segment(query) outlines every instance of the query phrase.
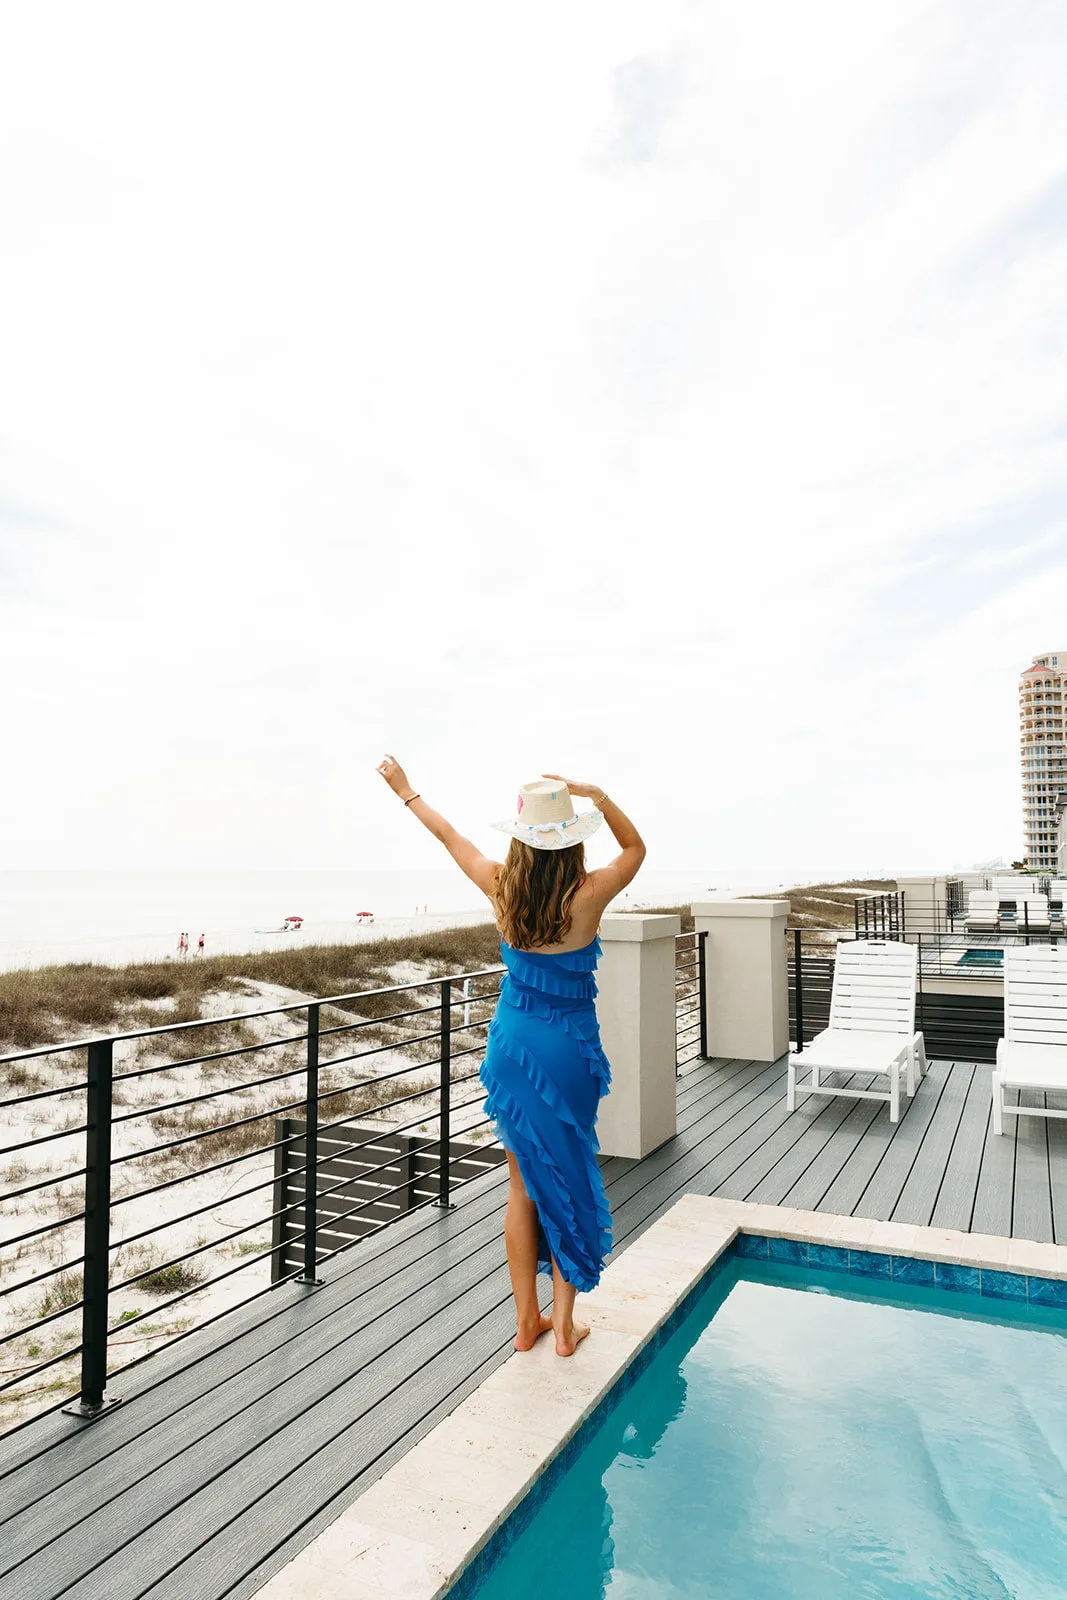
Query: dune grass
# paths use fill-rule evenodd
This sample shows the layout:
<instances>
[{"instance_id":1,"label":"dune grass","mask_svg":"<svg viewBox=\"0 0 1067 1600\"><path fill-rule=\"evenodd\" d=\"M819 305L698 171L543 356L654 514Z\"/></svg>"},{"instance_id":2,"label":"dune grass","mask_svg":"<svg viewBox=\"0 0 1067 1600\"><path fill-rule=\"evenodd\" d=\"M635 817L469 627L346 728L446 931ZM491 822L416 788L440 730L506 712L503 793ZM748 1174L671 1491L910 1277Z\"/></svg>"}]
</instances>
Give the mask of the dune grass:
<instances>
[{"instance_id":1,"label":"dune grass","mask_svg":"<svg viewBox=\"0 0 1067 1600\"><path fill-rule=\"evenodd\" d=\"M491 922L351 945L312 945L270 952L115 966L90 963L55 965L0 974L0 1052L54 1043L81 1035L119 1031L124 1027L160 1025L199 1018L206 995L221 990L241 990L242 979L275 984L309 995L326 996L374 989L391 983L389 968L402 961L425 965L433 976L484 968L499 963L499 935ZM397 1008L395 997L382 996L359 1004L360 1015L386 1016ZM170 1002L166 1007L150 1007L161 1001ZM248 1010L257 1009L252 998Z\"/></svg>"},{"instance_id":2,"label":"dune grass","mask_svg":"<svg viewBox=\"0 0 1067 1600\"><path fill-rule=\"evenodd\" d=\"M856 900L867 894L894 892L897 886L895 880L856 880L845 884L815 884L753 897L765 899L787 898L790 903L790 912L787 924L788 928L851 928L854 924L854 907Z\"/></svg>"}]
</instances>

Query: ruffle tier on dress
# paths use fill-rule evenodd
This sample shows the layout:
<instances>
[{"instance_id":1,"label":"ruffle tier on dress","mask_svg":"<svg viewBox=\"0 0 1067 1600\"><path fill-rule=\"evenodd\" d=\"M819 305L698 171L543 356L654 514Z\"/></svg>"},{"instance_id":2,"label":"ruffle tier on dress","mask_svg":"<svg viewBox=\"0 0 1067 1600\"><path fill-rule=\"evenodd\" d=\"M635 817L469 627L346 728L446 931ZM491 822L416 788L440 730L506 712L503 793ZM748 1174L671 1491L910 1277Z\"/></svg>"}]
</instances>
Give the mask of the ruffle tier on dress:
<instances>
[{"instance_id":1,"label":"ruffle tier on dress","mask_svg":"<svg viewBox=\"0 0 1067 1600\"><path fill-rule=\"evenodd\" d=\"M586 1292L596 1286L612 1240L611 1218L597 1156L596 1120L599 1101L609 1090L611 1072L601 1044L595 1006L597 988L594 972L602 949L598 938L582 949L554 955L518 951L502 940L501 953L506 969L480 1072L490 1124L503 1145L516 1156L527 1192L536 1205L539 1223L538 1270L550 1273L553 1256L565 1281Z\"/></svg>"}]
</instances>

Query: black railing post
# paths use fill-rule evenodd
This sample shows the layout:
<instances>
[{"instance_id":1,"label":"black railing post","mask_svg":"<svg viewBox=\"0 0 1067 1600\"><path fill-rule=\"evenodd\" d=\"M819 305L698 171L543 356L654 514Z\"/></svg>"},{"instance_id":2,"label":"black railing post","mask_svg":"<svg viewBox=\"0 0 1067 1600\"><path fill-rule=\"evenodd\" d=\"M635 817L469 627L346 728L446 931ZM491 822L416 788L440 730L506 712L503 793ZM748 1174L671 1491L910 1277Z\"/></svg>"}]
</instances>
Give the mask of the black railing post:
<instances>
[{"instance_id":1,"label":"black railing post","mask_svg":"<svg viewBox=\"0 0 1067 1600\"><path fill-rule=\"evenodd\" d=\"M917 1015L916 1032L924 1032L923 1009L923 970L922 957L923 953L922 936L921 930L917 935ZM941 940L939 936L938 938L938 960L940 965Z\"/></svg>"},{"instance_id":2,"label":"black railing post","mask_svg":"<svg viewBox=\"0 0 1067 1600\"><path fill-rule=\"evenodd\" d=\"M802 959L801 941L803 932L798 928L794 932L795 999L796 1037L796 1053L800 1054L803 1050L804 1036L803 1010Z\"/></svg>"},{"instance_id":3,"label":"black railing post","mask_svg":"<svg viewBox=\"0 0 1067 1600\"><path fill-rule=\"evenodd\" d=\"M869 899L864 899L864 939L869 938Z\"/></svg>"},{"instance_id":4,"label":"black railing post","mask_svg":"<svg viewBox=\"0 0 1067 1600\"><path fill-rule=\"evenodd\" d=\"M441 1026L440 1031L439 1150L438 1197L433 1203L442 1208L451 1208L450 1195L450 1063L451 1023L451 980L447 979L441 982L440 995Z\"/></svg>"},{"instance_id":5,"label":"black railing post","mask_svg":"<svg viewBox=\"0 0 1067 1600\"><path fill-rule=\"evenodd\" d=\"M1030 943L1029 932L1029 922L1028 905L1025 897L1023 902L1024 914L1025 944L1028 947Z\"/></svg>"},{"instance_id":6,"label":"black railing post","mask_svg":"<svg viewBox=\"0 0 1067 1600\"><path fill-rule=\"evenodd\" d=\"M316 1003L307 1006L307 1052L306 1063L304 1209L305 1213L303 1270L296 1280L299 1284L316 1285L324 1282L317 1274L318 1137L320 1005Z\"/></svg>"},{"instance_id":7,"label":"black railing post","mask_svg":"<svg viewBox=\"0 0 1067 1600\"><path fill-rule=\"evenodd\" d=\"M86 1157L81 1372L81 1390L78 1400L62 1410L84 1420L93 1420L120 1401L106 1396L110 1225L110 1191L113 1043L109 1038L88 1043Z\"/></svg>"},{"instance_id":8,"label":"black railing post","mask_svg":"<svg viewBox=\"0 0 1067 1600\"><path fill-rule=\"evenodd\" d=\"M900 935L902 939L906 939L906 891L899 891L899 917Z\"/></svg>"},{"instance_id":9,"label":"black railing post","mask_svg":"<svg viewBox=\"0 0 1067 1600\"><path fill-rule=\"evenodd\" d=\"M699 1046L701 1059L708 1060L707 978L706 959L706 949L707 929L697 933L698 945L698 965L700 1040Z\"/></svg>"},{"instance_id":10,"label":"black railing post","mask_svg":"<svg viewBox=\"0 0 1067 1600\"><path fill-rule=\"evenodd\" d=\"M858 897L854 901L854 937L858 939L859 935L859 901Z\"/></svg>"}]
</instances>

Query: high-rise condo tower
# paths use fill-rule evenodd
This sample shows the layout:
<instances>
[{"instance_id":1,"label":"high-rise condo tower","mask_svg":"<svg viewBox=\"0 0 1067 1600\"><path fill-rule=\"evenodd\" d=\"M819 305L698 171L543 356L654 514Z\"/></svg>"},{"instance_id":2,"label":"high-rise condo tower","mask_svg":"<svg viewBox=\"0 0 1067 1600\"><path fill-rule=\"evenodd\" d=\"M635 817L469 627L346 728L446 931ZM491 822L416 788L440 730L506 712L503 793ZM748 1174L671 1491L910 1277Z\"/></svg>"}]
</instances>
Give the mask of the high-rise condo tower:
<instances>
[{"instance_id":1,"label":"high-rise condo tower","mask_svg":"<svg viewBox=\"0 0 1067 1600\"><path fill-rule=\"evenodd\" d=\"M1019 687L1021 759L1026 864L1032 868L1054 871L1057 866L1057 794L1067 789L1064 765L1064 707L1067 694L1067 650L1035 656L1032 665L1021 674Z\"/></svg>"}]
</instances>

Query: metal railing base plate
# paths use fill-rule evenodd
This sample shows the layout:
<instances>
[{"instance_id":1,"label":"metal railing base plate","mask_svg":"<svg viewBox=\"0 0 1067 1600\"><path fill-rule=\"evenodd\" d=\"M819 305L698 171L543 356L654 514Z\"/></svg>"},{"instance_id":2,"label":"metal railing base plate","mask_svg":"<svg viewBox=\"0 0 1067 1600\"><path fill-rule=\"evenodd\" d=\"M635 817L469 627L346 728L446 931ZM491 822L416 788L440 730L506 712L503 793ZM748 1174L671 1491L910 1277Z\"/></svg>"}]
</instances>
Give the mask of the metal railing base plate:
<instances>
[{"instance_id":1,"label":"metal railing base plate","mask_svg":"<svg viewBox=\"0 0 1067 1600\"><path fill-rule=\"evenodd\" d=\"M63 1413L75 1417L80 1420L89 1422L97 1420L111 1411L121 1403L122 1397L105 1396L99 1405L89 1405L80 1400L61 1408Z\"/></svg>"}]
</instances>

